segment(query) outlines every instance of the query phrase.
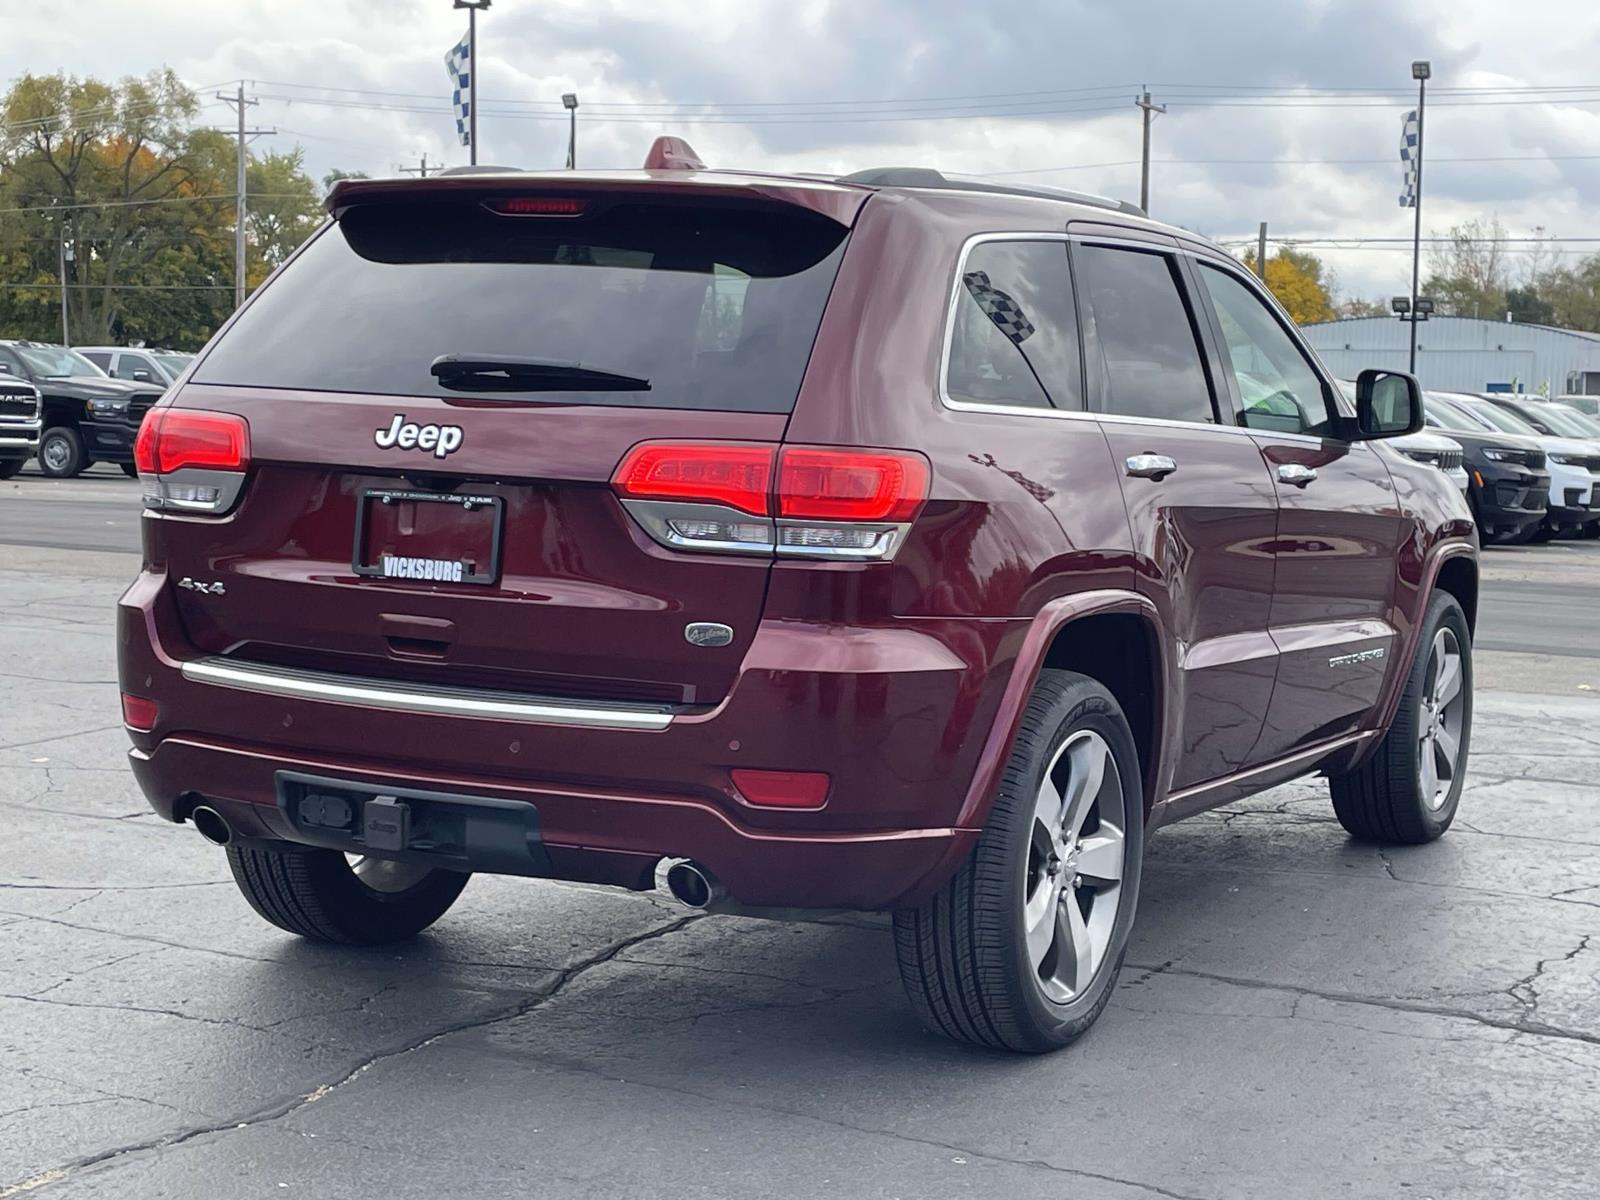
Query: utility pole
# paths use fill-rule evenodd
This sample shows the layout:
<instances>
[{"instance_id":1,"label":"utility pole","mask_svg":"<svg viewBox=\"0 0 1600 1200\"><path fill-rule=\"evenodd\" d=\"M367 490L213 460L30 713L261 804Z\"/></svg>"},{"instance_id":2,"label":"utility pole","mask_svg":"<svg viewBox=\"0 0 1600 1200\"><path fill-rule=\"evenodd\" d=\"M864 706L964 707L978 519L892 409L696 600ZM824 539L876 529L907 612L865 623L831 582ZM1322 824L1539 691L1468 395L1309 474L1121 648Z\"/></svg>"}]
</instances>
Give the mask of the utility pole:
<instances>
[{"instance_id":1,"label":"utility pole","mask_svg":"<svg viewBox=\"0 0 1600 1200\"><path fill-rule=\"evenodd\" d=\"M68 281L66 267L67 260L66 243L66 219L63 213L58 222L58 268L60 280L60 298L62 337L62 346L71 346L68 311Z\"/></svg>"},{"instance_id":2,"label":"utility pole","mask_svg":"<svg viewBox=\"0 0 1600 1200\"><path fill-rule=\"evenodd\" d=\"M1422 210L1422 195L1423 149L1426 81L1432 75L1430 62L1418 60L1412 63L1412 76L1418 81L1417 138L1415 163L1416 179L1414 202L1414 230L1411 310L1409 372L1415 376L1417 353L1417 322L1420 276L1420 245Z\"/></svg>"},{"instance_id":3,"label":"utility pole","mask_svg":"<svg viewBox=\"0 0 1600 1200\"><path fill-rule=\"evenodd\" d=\"M253 97L246 99L242 80L234 96L217 92L217 97L237 109L236 227L235 246L235 309L244 303L246 287L246 235L247 195L246 174L248 158L247 145L249 138L276 133L276 129L246 129L245 117L247 108L259 104L259 100Z\"/></svg>"},{"instance_id":4,"label":"utility pole","mask_svg":"<svg viewBox=\"0 0 1600 1200\"><path fill-rule=\"evenodd\" d=\"M1147 87L1136 100L1136 106L1142 110L1143 128L1141 167L1140 208L1148 215L1149 211L1150 155L1151 139L1151 125L1154 115L1166 113L1166 107L1153 104Z\"/></svg>"},{"instance_id":5,"label":"utility pole","mask_svg":"<svg viewBox=\"0 0 1600 1200\"><path fill-rule=\"evenodd\" d=\"M425 179L428 177L429 167L426 153L424 152L421 156L419 165L415 167L400 167L399 170L403 173L414 173L419 175L419 178Z\"/></svg>"},{"instance_id":6,"label":"utility pole","mask_svg":"<svg viewBox=\"0 0 1600 1200\"><path fill-rule=\"evenodd\" d=\"M1258 240L1257 273L1262 283L1266 283L1267 276L1266 269L1267 237L1268 223L1263 221L1259 223Z\"/></svg>"}]
</instances>

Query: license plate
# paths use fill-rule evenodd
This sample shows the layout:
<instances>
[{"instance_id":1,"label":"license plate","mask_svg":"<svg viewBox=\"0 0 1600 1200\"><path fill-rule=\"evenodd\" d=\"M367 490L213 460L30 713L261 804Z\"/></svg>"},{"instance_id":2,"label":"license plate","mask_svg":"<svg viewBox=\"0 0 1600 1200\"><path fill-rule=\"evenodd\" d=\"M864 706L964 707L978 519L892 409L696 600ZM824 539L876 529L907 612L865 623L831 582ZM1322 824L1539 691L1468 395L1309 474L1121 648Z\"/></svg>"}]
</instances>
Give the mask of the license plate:
<instances>
[{"instance_id":1,"label":"license plate","mask_svg":"<svg viewBox=\"0 0 1600 1200\"><path fill-rule=\"evenodd\" d=\"M359 498L352 568L360 576L429 583L491 585L499 579L503 505L501 497L478 494L450 494L369 488Z\"/></svg>"}]
</instances>

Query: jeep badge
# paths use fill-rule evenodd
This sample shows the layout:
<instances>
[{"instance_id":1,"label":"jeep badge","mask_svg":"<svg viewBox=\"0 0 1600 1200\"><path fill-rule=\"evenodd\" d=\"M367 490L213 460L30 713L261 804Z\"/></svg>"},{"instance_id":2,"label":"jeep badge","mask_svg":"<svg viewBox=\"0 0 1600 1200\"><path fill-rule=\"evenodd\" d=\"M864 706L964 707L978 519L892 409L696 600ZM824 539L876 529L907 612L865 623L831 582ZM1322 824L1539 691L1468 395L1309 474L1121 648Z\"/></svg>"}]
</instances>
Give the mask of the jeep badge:
<instances>
[{"instance_id":1,"label":"jeep badge","mask_svg":"<svg viewBox=\"0 0 1600 1200\"><path fill-rule=\"evenodd\" d=\"M389 427L375 430L374 440L377 446L384 449L396 447L405 450L431 451L436 458L442 459L462 445L464 435L461 427L454 425L419 424L407 421L403 414L396 413Z\"/></svg>"}]
</instances>

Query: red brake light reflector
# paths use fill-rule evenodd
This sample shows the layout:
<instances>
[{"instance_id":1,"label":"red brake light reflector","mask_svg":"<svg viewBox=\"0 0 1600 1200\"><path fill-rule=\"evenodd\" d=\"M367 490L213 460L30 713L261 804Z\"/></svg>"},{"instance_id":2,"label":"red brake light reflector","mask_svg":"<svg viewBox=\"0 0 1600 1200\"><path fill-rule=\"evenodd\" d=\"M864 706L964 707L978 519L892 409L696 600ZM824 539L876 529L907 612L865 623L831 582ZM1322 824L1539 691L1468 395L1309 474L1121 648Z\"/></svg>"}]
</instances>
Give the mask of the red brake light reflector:
<instances>
[{"instance_id":1,"label":"red brake light reflector","mask_svg":"<svg viewBox=\"0 0 1600 1200\"><path fill-rule=\"evenodd\" d=\"M154 729L158 715L158 705L156 701L147 698L134 696L127 693L121 693L121 702L124 724L129 728L139 732L148 732Z\"/></svg>"},{"instance_id":2,"label":"red brake light reflector","mask_svg":"<svg viewBox=\"0 0 1600 1200\"><path fill-rule=\"evenodd\" d=\"M903 452L840 450L821 448L785 448L780 458L777 487L779 517L817 520L906 522L912 518L927 498L930 476L927 461L921 455Z\"/></svg>"},{"instance_id":3,"label":"red brake light reflector","mask_svg":"<svg viewBox=\"0 0 1600 1200\"><path fill-rule=\"evenodd\" d=\"M500 215L525 216L548 216L569 217L582 215L586 208L586 201L569 197L527 196L513 196L493 199L485 202L487 208Z\"/></svg>"},{"instance_id":4,"label":"red brake light reflector","mask_svg":"<svg viewBox=\"0 0 1600 1200\"><path fill-rule=\"evenodd\" d=\"M774 447L759 445L660 442L637 445L625 456L612 478L619 495L639 499L707 501L763 516L768 513L774 454Z\"/></svg>"},{"instance_id":5,"label":"red brake light reflector","mask_svg":"<svg viewBox=\"0 0 1600 1200\"><path fill-rule=\"evenodd\" d=\"M730 775L737 789L750 804L761 807L793 809L820 809L825 806L831 778L826 773L781 771L746 769L733 769Z\"/></svg>"},{"instance_id":6,"label":"red brake light reflector","mask_svg":"<svg viewBox=\"0 0 1600 1200\"><path fill-rule=\"evenodd\" d=\"M138 468L143 473L166 474L185 467L242 472L248 469L250 458L248 425L244 419L234 414L169 408L152 411L142 425L136 442L135 455Z\"/></svg>"}]
</instances>

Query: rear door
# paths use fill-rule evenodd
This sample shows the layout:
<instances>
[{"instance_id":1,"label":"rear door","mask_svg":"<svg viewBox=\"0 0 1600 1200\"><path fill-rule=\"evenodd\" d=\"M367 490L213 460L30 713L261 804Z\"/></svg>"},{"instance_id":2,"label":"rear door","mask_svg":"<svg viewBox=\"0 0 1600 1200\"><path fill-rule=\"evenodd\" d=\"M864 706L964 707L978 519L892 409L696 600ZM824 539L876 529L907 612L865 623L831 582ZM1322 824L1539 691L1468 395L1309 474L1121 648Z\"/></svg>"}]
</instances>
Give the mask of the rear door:
<instances>
[{"instance_id":1,"label":"rear door","mask_svg":"<svg viewBox=\"0 0 1600 1200\"><path fill-rule=\"evenodd\" d=\"M173 592L195 650L290 666L584 698L705 705L726 694L761 615L769 558L667 550L642 533L608 484L626 451L644 439L779 442L846 242L846 225L793 204L672 189L567 191L555 204L523 191L511 198L470 190L454 179L447 188L378 197L347 210L258 295L197 367L175 404L238 414L248 422L252 465L241 500L226 518L163 516L148 521L152 550L170 574L223 588ZM690 645L684 627L703 620L732 628L724 645Z\"/></svg>"},{"instance_id":2,"label":"rear door","mask_svg":"<svg viewBox=\"0 0 1600 1200\"><path fill-rule=\"evenodd\" d=\"M1269 629L1282 657L1266 723L1251 760L1264 762L1357 729L1376 704L1399 643L1395 626L1395 566L1402 516L1387 465L1370 445L1344 442L1331 435L1337 409L1333 385L1322 376L1283 318L1243 272L1200 258L1193 267L1224 359L1233 420L1250 430L1270 473L1278 504L1278 526L1273 548L1276 570Z\"/></svg>"},{"instance_id":3,"label":"rear door","mask_svg":"<svg viewBox=\"0 0 1600 1200\"><path fill-rule=\"evenodd\" d=\"M1179 716L1181 742L1169 788L1177 791L1234 773L1247 765L1269 703L1276 671L1276 649L1267 631L1273 584L1272 542L1276 531L1276 495L1259 450L1244 431L1221 425L1213 392L1214 363L1208 360L1173 246L1080 242L1073 245L1073 263L1084 319L1090 405L1098 413L1118 466L1138 563L1139 586L1157 603L1176 647L1177 670L1170 702Z\"/></svg>"}]
</instances>

